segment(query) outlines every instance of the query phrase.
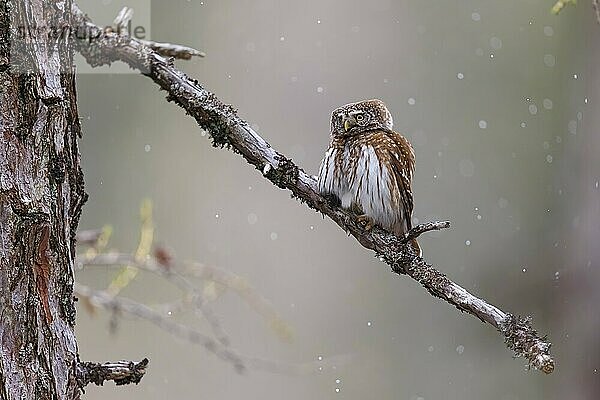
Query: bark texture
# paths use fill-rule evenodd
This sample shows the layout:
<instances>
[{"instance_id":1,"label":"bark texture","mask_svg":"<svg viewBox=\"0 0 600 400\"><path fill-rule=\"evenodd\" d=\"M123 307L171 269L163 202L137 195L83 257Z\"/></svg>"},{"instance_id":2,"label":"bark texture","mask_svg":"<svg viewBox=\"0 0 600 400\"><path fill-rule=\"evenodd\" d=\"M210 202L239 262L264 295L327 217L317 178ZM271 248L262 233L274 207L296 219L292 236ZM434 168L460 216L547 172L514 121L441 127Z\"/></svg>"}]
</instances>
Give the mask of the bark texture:
<instances>
[{"instance_id":1,"label":"bark texture","mask_svg":"<svg viewBox=\"0 0 600 400\"><path fill-rule=\"evenodd\" d=\"M68 35L58 34L71 25L71 0L0 0L0 304L2 312L0 322L0 399L71 399L80 397L75 375L77 356L77 346L74 333L75 313L73 294L75 246L75 235L83 203L86 199L77 143L81 133L77 110L72 47ZM25 33L25 40L14 40L18 33Z\"/></svg>"}]
</instances>

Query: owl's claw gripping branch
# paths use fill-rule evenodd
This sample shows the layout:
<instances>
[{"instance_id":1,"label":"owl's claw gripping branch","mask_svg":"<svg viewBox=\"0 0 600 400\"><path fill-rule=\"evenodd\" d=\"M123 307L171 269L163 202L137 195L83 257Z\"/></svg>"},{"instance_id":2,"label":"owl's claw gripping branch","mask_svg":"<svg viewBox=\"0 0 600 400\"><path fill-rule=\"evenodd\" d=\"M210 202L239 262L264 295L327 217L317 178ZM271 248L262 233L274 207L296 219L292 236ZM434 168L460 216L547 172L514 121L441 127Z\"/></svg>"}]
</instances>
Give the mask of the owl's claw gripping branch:
<instances>
[{"instance_id":1,"label":"owl's claw gripping branch","mask_svg":"<svg viewBox=\"0 0 600 400\"><path fill-rule=\"evenodd\" d=\"M495 327L503 336L507 345L516 356L527 358L529 367L548 373L554 370L554 361L550 353L550 344L545 337L540 337L532 326L529 318L518 317L503 311L470 293L416 255L410 247L410 241L425 232L449 227L449 222L436 222L417 226L401 238L376 227L367 232L356 219L355 215L334 205L318 192L316 180L284 156L276 151L243 120L237 114L234 108L221 102L215 95L174 67L172 60L167 59L135 39L112 32L105 32L93 23L74 5L74 22L81 31L89 32L93 39L76 41L77 49L93 67L121 60L147 76L168 93L167 99L176 103L195 119L200 127L209 133L215 147L226 147L241 155L249 163L262 172L266 164L273 167L264 176L277 186L291 191L293 196L310 207L326 215L347 232L355 237L362 246L372 250L398 274L405 274L418 282L431 294Z\"/></svg>"},{"instance_id":2,"label":"owl's claw gripping branch","mask_svg":"<svg viewBox=\"0 0 600 400\"><path fill-rule=\"evenodd\" d=\"M371 231L375 225L374 220L370 217L368 215L362 214L364 215L359 215L357 218L358 221L363 227L366 231Z\"/></svg>"}]
</instances>

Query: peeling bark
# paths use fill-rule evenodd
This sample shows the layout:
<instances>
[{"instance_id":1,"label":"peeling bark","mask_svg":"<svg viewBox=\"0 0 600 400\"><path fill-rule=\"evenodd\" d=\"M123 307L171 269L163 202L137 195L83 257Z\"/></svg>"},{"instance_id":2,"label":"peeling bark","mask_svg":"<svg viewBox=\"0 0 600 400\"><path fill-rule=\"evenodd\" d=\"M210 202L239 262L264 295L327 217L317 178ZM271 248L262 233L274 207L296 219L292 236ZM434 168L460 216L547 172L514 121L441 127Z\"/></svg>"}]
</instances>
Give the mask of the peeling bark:
<instances>
[{"instance_id":1,"label":"peeling bark","mask_svg":"<svg viewBox=\"0 0 600 400\"><path fill-rule=\"evenodd\" d=\"M77 361L77 345L74 332L75 310L73 295L75 244L75 235L83 203L86 199L77 143L81 132L77 111L72 45L68 37L43 34L39 27L63 28L71 25L71 0L1 0L0 5L0 302L2 313L0 321L0 399L72 399L80 397L74 369ZM30 40L10 41L18 29L24 29L31 35Z\"/></svg>"}]
</instances>

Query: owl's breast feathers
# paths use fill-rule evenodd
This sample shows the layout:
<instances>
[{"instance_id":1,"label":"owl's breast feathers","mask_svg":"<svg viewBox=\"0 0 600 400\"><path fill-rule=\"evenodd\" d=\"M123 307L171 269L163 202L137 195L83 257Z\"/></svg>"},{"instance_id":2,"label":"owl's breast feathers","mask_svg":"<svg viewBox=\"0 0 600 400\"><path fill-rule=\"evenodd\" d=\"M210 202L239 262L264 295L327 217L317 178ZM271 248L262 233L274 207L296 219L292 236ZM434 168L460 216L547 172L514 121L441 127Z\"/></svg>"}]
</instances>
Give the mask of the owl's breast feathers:
<instances>
[{"instance_id":1,"label":"owl's breast feathers","mask_svg":"<svg viewBox=\"0 0 600 400\"><path fill-rule=\"evenodd\" d=\"M415 161L414 152L410 144L401 134L391 131L376 130L348 137L334 136L320 168L318 183L320 192L335 194L342 202L343 208L358 207L366 215L372 218L375 223L383 228L401 235L411 228L411 219L413 207L413 198L411 184Z\"/></svg>"}]
</instances>

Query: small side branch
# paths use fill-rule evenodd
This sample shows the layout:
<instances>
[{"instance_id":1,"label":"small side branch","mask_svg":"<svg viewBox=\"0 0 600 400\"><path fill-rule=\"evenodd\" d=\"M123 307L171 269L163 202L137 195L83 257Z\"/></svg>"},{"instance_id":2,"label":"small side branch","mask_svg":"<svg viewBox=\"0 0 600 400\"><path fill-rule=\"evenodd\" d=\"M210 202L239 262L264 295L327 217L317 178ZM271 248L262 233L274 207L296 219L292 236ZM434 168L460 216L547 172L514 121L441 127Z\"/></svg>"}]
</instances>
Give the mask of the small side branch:
<instances>
[{"instance_id":1,"label":"small side branch","mask_svg":"<svg viewBox=\"0 0 600 400\"><path fill-rule=\"evenodd\" d=\"M402 243L407 243L414 239L418 238L421 235L427 232L439 230L446 229L450 228L450 221L434 221L436 222L431 222L423 224L418 225L413 228L408 232L406 234L402 240Z\"/></svg>"},{"instance_id":2,"label":"small side branch","mask_svg":"<svg viewBox=\"0 0 600 400\"><path fill-rule=\"evenodd\" d=\"M355 215L331 203L318 192L316 180L284 155L278 152L243 120L238 115L234 108L221 102L216 95L208 91L198 82L176 68L173 63L137 40L108 32L103 32L75 7L73 14L81 30L91 33L92 40L82 40L76 43L78 50L92 66L104 65L119 60L147 76L168 93L167 99L176 103L195 119L200 127L209 133L215 147L228 148L239 154L276 186L290 191L293 197L315 210L327 216L346 232L354 237L364 247L374 251L380 260L388 264L394 273L406 275L417 281L431 294L495 327L503 336L507 345L517 356L526 358L530 367L549 373L554 370L554 361L550 354L550 343L536 332L528 319L515 316L500 309L473 295L415 254L411 246L407 245L408 240L428 231L448 227L448 222L436 222L416 227L404 239L377 228L367 231L361 226Z\"/></svg>"},{"instance_id":3,"label":"small side branch","mask_svg":"<svg viewBox=\"0 0 600 400\"><path fill-rule=\"evenodd\" d=\"M145 375L149 360L145 358L139 362L128 361L108 362L103 364L90 362L81 362L77 364L76 370L76 374L79 387L83 388L91 383L101 387L105 381L114 381L116 385L138 384Z\"/></svg>"},{"instance_id":4,"label":"small side branch","mask_svg":"<svg viewBox=\"0 0 600 400\"><path fill-rule=\"evenodd\" d=\"M207 55L203 52L193 48L176 44L155 42L148 40L143 40L139 39L139 42L150 48L159 54L165 57L171 57L178 59L189 60L194 57L204 57ZM135 11L129 7L123 7L114 20L112 26L108 28L108 32L113 32L123 36L129 36L128 27L129 23L132 19Z\"/></svg>"},{"instance_id":5,"label":"small side branch","mask_svg":"<svg viewBox=\"0 0 600 400\"><path fill-rule=\"evenodd\" d=\"M206 56L204 52L185 46L175 44L150 41L144 40L139 41L159 54L166 57L172 57L178 59L189 60L194 57L200 57L202 58Z\"/></svg>"}]
</instances>

